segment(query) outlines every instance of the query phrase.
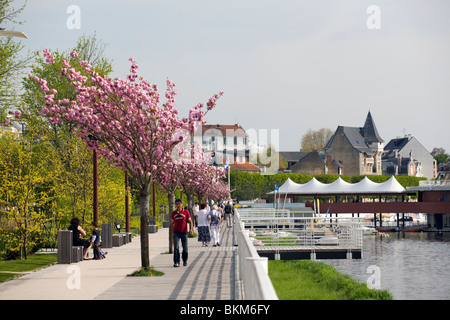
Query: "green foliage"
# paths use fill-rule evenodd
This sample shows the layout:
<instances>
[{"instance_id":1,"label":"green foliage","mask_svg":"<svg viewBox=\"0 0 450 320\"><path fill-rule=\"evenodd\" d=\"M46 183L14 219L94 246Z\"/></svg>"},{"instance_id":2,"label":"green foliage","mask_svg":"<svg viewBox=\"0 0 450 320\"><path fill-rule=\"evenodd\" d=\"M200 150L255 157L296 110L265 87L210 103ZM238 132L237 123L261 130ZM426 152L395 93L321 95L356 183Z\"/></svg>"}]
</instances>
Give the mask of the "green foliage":
<instances>
[{"instance_id":1,"label":"green foliage","mask_svg":"<svg viewBox=\"0 0 450 320\"><path fill-rule=\"evenodd\" d=\"M43 94L38 85L31 77L24 77L22 82L23 90L21 110L23 115L19 123L24 129L24 133L5 140L5 136L1 138L0 167L0 259L19 257L35 251L40 247L56 247L57 230L68 228L70 219L75 216L80 219L85 230L90 230L90 223L93 217L92 210L92 165L93 153L86 148L86 143L78 138L69 125L54 125L44 120L38 111L45 105ZM124 173L99 157L98 161L99 201L99 223L120 223L124 225L125 207L125 188ZM59 77L61 63L49 64L44 61L41 53L36 51L31 73L48 80L48 85L57 89L55 99L64 98L75 99L77 92L65 77ZM79 54L78 58L71 59L70 63L78 71L81 67L78 63L81 59L92 63L93 68L102 74L109 74L112 70L112 64L102 56L105 45L93 36L89 37L81 36L74 48ZM68 56L67 53L51 52L56 57ZM130 196L130 208L133 202ZM0 22L2 12L0 8Z\"/></svg>"},{"instance_id":2,"label":"green foliage","mask_svg":"<svg viewBox=\"0 0 450 320\"><path fill-rule=\"evenodd\" d=\"M16 38L10 37L0 37L0 123L2 123L6 118L7 109L11 109L17 102L17 95L20 88L17 84L19 83L18 78L27 65L28 59L22 59L21 52L24 46ZM12 0L0 0L0 26L4 27L13 28L13 26L7 26L8 22L12 24L21 24L21 22L16 20L17 15L19 15L25 7L25 4L19 8L15 8Z\"/></svg>"},{"instance_id":3,"label":"green foliage","mask_svg":"<svg viewBox=\"0 0 450 320\"><path fill-rule=\"evenodd\" d=\"M144 277L163 276L164 274L165 273L154 269L153 265L148 271L143 268L140 269L127 276L131 276Z\"/></svg>"},{"instance_id":4,"label":"green foliage","mask_svg":"<svg viewBox=\"0 0 450 320\"><path fill-rule=\"evenodd\" d=\"M46 157L39 153L39 148L33 147L33 140L25 139L18 140L16 135L5 133L0 138L0 216L4 222L0 224L2 231L2 238L6 238L0 242L3 244L7 243L8 247L3 248L4 252L9 256L15 252L21 257L26 257L38 243L39 235L41 231L41 225L47 222L48 218L41 209L52 199L46 191L47 177L48 172L45 165Z\"/></svg>"},{"instance_id":5,"label":"green foliage","mask_svg":"<svg viewBox=\"0 0 450 320\"><path fill-rule=\"evenodd\" d=\"M55 264L57 260L57 253L46 253L44 254L34 254L29 256L27 260L15 260L1 261L0 259L0 283L20 276L22 275L22 272L26 272L33 271ZM4 273L2 271L8 271Z\"/></svg>"},{"instance_id":6,"label":"green foliage","mask_svg":"<svg viewBox=\"0 0 450 320\"><path fill-rule=\"evenodd\" d=\"M443 152L441 153L437 153L439 154L434 155L434 159L435 159L438 165L442 163L446 163L446 162L450 161L450 155Z\"/></svg>"}]
</instances>

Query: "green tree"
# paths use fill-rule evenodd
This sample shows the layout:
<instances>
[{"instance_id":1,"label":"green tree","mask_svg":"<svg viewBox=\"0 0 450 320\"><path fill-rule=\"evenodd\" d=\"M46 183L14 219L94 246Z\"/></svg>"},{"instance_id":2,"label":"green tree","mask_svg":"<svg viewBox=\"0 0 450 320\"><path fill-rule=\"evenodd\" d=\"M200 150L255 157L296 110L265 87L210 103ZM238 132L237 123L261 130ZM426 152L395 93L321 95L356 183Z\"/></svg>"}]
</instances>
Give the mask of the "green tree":
<instances>
[{"instance_id":1,"label":"green tree","mask_svg":"<svg viewBox=\"0 0 450 320\"><path fill-rule=\"evenodd\" d=\"M49 161L48 166L54 169L52 177L54 183L56 223L66 224L71 217L77 215L83 223L89 223L92 219L92 166L93 152L87 149L87 144L75 135L72 125L64 123L58 124L50 123L40 115L39 111L45 107L44 93L39 88L39 84L29 77L25 77L22 81L24 89L22 111L29 116L29 125L40 128L40 136L49 141L50 148L48 152L54 155ZM112 63L104 57L105 44L97 38L95 34L91 36L81 36L73 48L64 52L57 51L53 53L58 63L47 63L39 52L35 52L34 61L31 72L36 76L46 79L48 87L56 88L55 99L64 99L75 100L77 92L68 79L60 76L62 65L62 57L67 57L75 49L80 55L71 59L70 63L78 71L85 67L78 66L78 61L86 60L90 62L93 69L102 74L109 74L112 70ZM99 191L99 199L104 199L103 192L109 193L112 189L121 187L108 179L108 174L118 169L111 168L103 159L98 159L98 166L103 169L99 171L99 178L104 184ZM104 200L108 203L99 204L99 210L113 214L105 207L118 205L115 201Z\"/></svg>"},{"instance_id":2,"label":"green tree","mask_svg":"<svg viewBox=\"0 0 450 320\"><path fill-rule=\"evenodd\" d=\"M301 151L312 151L316 150L319 151L323 150L333 133L331 129L326 128L322 128L314 132L311 128L307 132L307 133L302 136L301 145Z\"/></svg>"},{"instance_id":3,"label":"green tree","mask_svg":"<svg viewBox=\"0 0 450 320\"><path fill-rule=\"evenodd\" d=\"M41 153L38 146L34 145L33 140L27 140L19 138L17 134L5 133L0 138L0 215L8 222L4 225L9 226L1 233L10 237L9 250L20 252L20 257L27 259L27 256L33 246L37 244L33 239L40 238L36 235L41 232L41 225L47 222L48 218L40 208L44 206L51 200L51 196L46 192L47 174L45 163L45 155Z\"/></svg>"},{"instance_id":4,"label":"green tree","mask_svg":"<svg viewBox=\"0 0 450 320\"><path fill-rule=\"evenodd\" d=\"M16 38L0 36L0 123L5 122L8 109L9 109L17 103L17 93L20 88L20 76L27 64L29 58L21 58L21 52L24 46ZM18 9L14 8L12 4L13 0L0 0L0 27L3 28L18 24L23 23L15 19L22 11L25 7L26 3Z\"/></svg>"},{"instance_id":5,"label":"green tree","mask_svg":"<svg viewBox=\"0 0 450 320\"><path fill-rule=\"evenodd\" d=\"M450 161L450 155L446 153L445 149L441 148L433 148L431 154L436 161L438 165L442 163L444 163Z\"/></svg>"}]
</instances>

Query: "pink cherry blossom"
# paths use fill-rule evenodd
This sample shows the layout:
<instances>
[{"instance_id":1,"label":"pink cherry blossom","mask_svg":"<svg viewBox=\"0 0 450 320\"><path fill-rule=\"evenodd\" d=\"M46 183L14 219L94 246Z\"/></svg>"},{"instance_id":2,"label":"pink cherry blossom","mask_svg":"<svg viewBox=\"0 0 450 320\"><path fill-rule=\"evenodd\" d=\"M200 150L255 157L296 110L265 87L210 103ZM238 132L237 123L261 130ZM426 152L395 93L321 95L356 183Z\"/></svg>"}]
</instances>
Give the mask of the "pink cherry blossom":
<instances>
[{"instance_id":1,"label":"pink cherry blossom","mask_svg":"<svg viewBox=\"0 0 450 320\"><path fill-rule=\"evenodd\" d=\"M179 111L175 109L175 84L168 79L165 97L167 101L160 106L160 94L157 86L142 78L138 73L139 65L130 57L131 69L126 81L119 78L113 79L95 72L86 61L79 62L77 68L69 66L70 59L63 60L60 76L66 77L77 91L76 100L61 99L54 101L56 90L49 88L46 80L34 77L35 81L41 84L40 89L46 93L44 97L45 107L40 112L52 123L72 123L77 131L77 136L85 140L89 149L93 150L119 168L127 172L137 190L141 211L141 241L145 244L148 239L148 209L150 184L155 179L166 181L171 178L167 175L173 149L184 140L174 136L178 130L186 130L192 134L198 125L205 122L204 115L214 108L217 100L222 94L215 95L208 101L206 113L202 111L203 105L199 104L190 110L188 118L182 120L178 118ZM186 188L198 187L198 192L205 193L204 187L200 188L200 173L205 172L207 181L218 173L205 163L200 154L192 154L188 161L176 164L183 174ZM144 268L148 268L148 246L142 246L142 263ZM54 59L46 48L43 53L48 63L54 63ZM69 55L73 58L78 57L78 53L74 51Z\"/></svg>"},{"instance_id":2,"label":"pink cherry blossom","mask_svg":"<svg viewBox=\"0 0 450 320\"><path fill-rule=\"evenodd\" d=\"M78 54L74 49L73 52L70 54L72 58L74 58L78 57Z\"/></svg>"}]
</instances>

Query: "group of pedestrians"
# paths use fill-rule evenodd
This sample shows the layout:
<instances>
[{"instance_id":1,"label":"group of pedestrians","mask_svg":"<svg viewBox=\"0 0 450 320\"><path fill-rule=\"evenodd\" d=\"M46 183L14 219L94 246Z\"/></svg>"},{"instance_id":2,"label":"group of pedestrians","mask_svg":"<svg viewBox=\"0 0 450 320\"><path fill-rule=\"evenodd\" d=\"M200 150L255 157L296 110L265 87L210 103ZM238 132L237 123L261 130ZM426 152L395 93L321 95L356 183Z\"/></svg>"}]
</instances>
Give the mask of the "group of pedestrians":
<instances>
[{"instance_id":1,"label":"group of pedestrians","mask_svg":"<svg viewBox=\"0 0 450 320\"><path fill-rule=\"evenodd\" d=\"M198 242L202 241L202 246L207 246L211 241L211 234L214 247L220 246L220 241L219 237L222 221L225 220L228 228L232 228L232 221L231 217L234 212L234 208L229 201L227 204L213 205L211 210L206 203L202 203L199 208L194 208L195 223L198 231ZM174 245L173 259L175 268L180 266L180 241L182 246L181 259L183 262L183 266L187 266L188 256L188 235L192 235L194 230L194 223L188 210L183 208L183 204L181 199L176 199L175 204L176 210L172 212L171 216ZM73 245L78 246L83 246L84 250L83 255L83 259L88 259L88 253L91 246L94 250L94 259L102 259L99 247L100 241L100 234L97 223L93 222L91 225L93 229L92 236L89 240L83 239L86 233L81 226L78 218L73 218L69 228L73 233Z\"/></svg>"},{"instance_id":2,"label":"group of pedestrians","mask_svg":"<svg viewBox=\"0 0 450 320\"><path fill-rule=\"evenodd\" d=\"M226 205L213 205L211 209L209 207L206 203L202 203L198 208L198 203L194 208L194 216L195 222L198 232L198 241L202 242L202 246L207 246L211 241L211 236L212 234L213 247L220 246L220 242L219 235L222 221L226 220L228 228L232 227L232 221L231 216L234 211L233 207L229 201ZM187 266L188 252L188 233L193 234L194 223L188 210L183 209L183 204L181 199L175 200L176 209L172 214L172 225L174 244L174 267L178 267L180 264L180 240L183 250L181 256L184 266Z\"/></svg>"}]
</instances>

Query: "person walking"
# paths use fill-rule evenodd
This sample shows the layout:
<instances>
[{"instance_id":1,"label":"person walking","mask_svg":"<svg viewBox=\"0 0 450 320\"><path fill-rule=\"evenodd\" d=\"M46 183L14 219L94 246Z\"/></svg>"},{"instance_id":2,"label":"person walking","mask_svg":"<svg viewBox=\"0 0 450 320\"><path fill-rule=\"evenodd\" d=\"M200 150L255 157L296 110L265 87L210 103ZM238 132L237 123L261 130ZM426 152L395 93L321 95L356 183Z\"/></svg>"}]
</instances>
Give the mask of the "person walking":
<instances>
[{"instance_id":1,"label":"person walking","mask_svg":"<svg viewBox=\"0 0 450 320\"><path fill-rule=\"evenodd\" d=\"M232 227L232 223L231 216L233 211L233 207L231 205L229 200L225 206L224 211L225 215L225 219L227 222L228 229Z\"/></svg>"},{"instance_id":2,"label":"person walking","mask_svg":"<svg viewBox=\"0 0 450 320\"><path fill-rule=\"evenodd\" d=\"M191 236L193 233L193 223L188 210L183 209L183 204L181 199L177 199L175 202L176 210L172 212L171 216L172 224L173 235L174 249L173 255L174 267L180 267L180 253L179 244L181 240L182 250L183 248L182 255L183 266L187 266L188 256L188 232ZM189 230L187 229L189 224Z\"/></svg>"},{"instance_id":3,"label":"person walking","mask_svg":"<svg viewBox=\"0 0 450 320\"><path fill-rule=\"evenodd\" d=\"M209 214L209 211L205 208L208 206L204 203L201 203L200 208L201 209L197 212L197 216L198 238L198 242L202 241L202 246L208 246L208 243L211 241L209 229L209 222L211 218Z\"/></svg>"},{"instance_id":4,"label":"person walking","mask_svg":"<svg viewBox=\"0 0 450 320\"><path fill-rule=\"evenodd\" d=\"M198 203L195 203L194 207L193 207L194 223L195 227L198 227L197 222L197 212L199 211L199 207Z\"/></svg>"},{"instance_id":5,"label":"person walking","mask_svg":"<svg viewBox=\"0 0 450 320\"><path fill-rule=\"evenodd\" d=\"M217 205L213 205L213 209L210 213L211 220L210 226L211 224L211 231L213 242L213 247L220 246L219 237L220 233L221 215L218 209Z\"/></svg>"}]
</instances>

